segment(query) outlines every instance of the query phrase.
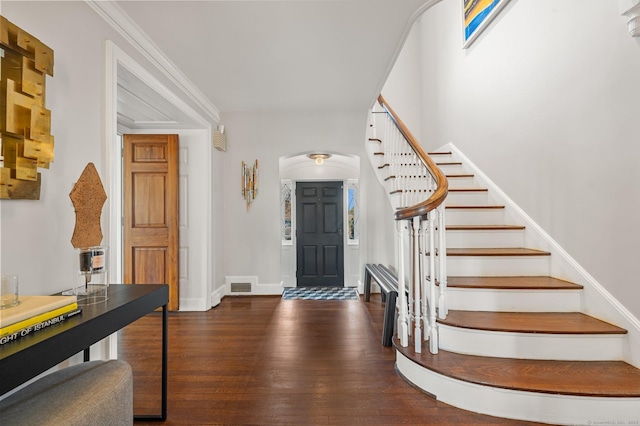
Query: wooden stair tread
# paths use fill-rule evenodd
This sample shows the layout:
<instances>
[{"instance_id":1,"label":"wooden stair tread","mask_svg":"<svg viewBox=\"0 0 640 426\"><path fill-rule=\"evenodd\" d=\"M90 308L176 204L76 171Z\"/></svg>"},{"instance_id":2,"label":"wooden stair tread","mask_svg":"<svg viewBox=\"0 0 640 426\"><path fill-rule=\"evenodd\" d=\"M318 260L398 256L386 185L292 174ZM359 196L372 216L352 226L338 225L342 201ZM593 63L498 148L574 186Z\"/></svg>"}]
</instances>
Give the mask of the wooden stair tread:
<instances>
[{"instance_id":1,"label":"wooden stair tread","mask_svg":"<svg viewBox=\"0 0 640 426\"><path fill-rule=\"evenodd\" d=\"M394 337L394 346L402 354L423 367L448 377L476 384L520 391L582 396L603 397L635 398L640 397L640 370L622 361L568 361L513 359L466 355L441 350L435 356L429 352L428 345L423 345L422 353L416 354L411 346L402 348Z\"/></svg>"},{"instance_id":2,"label":"wooden stair tread","mask_svg":"<svg viewBox=\"0 0 640 426\"><path fill-rule=\"evenodd\" d=\"M435 164L439 166L451 166L456 165L454 166L462 165L462 162L436 162Z\"/></svg>"},{"instance_id":3,"label":"wooden stair tread","mask_svg":"<svg viewBox=\"0 0 640 426\"><path fill-rule=\"evenodd\" d=\"M445 208L448 209L503 209L506 207L503 205L446 205Z\"/></svg>"},{"instance_id":4,"label":"wooden stair tread","mask_svg":"<svg viewBox=\"0 0 640 426\"><path fill-rule=\"evenodd\" d=\"M470 187L468 188L449 188L448 191L449 192L488 192L487 188L474 187Z\"/></svg>"},{"instance_id":5,"label":"wooden stair tread","mask_svg":"<svg viewBox=\"0 0 640 426\"><path fill-rule=\"evenodd\" d=\"M449 310L445 320L438 320L439 323L451 326L477 330L495 331L521 333L572 334L626 334L627 330L584 314L579 312L560 312L556 313L536 312L497 312L475 311L465 311Z\"/></svg>"},{"instance_id":6,"label":"wooden stair tread","mask_svg":"<svg viewBox=\"0 0 640 426\"><path fill-rule=\"evenodd\" d=\"M447 225L446 230L466 231L483 230L493 231L500 230L524 230L526 226L518 225Z\"/></svg>"},{"instance_id":7,"label":"wooden stair tread","mask_svg":"<svg viewBox=\"0 0 640 426\"><path fill-rule=\"evenodd\" d=\"M427 154L431 156L434 155L451 155L452 153L451 151L448 151L444 152L428 152Z\"/></svg>"},{"instance_id":8,"label":"wooden stair tread","mask_svg":"<svg viewBox=\"0 0 640 426\"><path fill-rule=\"evenodd\" d=\"M446 174L445 177L450 178L471 178L475 176L472 174Z\"/></svg>"},{"instance_id":9,"label":"wooden stair tread","mask_svg":"<svg viewBox=\"0 0 640 426\"><path fill-rule=\"evenodd\" d=\"M515 248L447 248L447 256L549 256L550 252L535 249L514 247Z\"/></svg>"},{"instance_id":10,"label":"wooden stair tread","mask_svg":"<svg viewBox=\"0 0 640 426\"><path fill-rule=\"evenodd\" d=\"M546 290L581 290L583 286L567 281L547 276L464 276L460 277L456 276L451 276L447 278L447 287L452 288L498 289Z\"/></svg>"}]
</instances>

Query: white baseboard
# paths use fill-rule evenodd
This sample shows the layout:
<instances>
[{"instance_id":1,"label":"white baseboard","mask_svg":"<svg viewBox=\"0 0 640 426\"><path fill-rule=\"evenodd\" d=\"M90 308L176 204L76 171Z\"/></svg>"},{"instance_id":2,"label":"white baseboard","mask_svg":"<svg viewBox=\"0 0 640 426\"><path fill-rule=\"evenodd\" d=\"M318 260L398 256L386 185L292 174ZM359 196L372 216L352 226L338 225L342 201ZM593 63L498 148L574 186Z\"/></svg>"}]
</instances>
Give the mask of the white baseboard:
<instances>
[{"instance_id":1,"label":"white baseboard","mask_svg":"<svg viewBox=\"0 0 640 426\"><path fill-rule=\"evenodd\" d=\"M281 295L283 291L283 283L281 282L279 283L260 283L254 287L253 295Z\"/></svg>"},{"instance_id":2,"label":"white baseboard","mask_svg":"<svg viewBox=\"0 0 640 426\"><path fill-rule=\"evenodd\" d=\"M184 299L180 298L180 307L179 311L205 311L211 308L206 302L206 299L202 298L188 298Z\"/></svg>"},{"instance_id":3,"label":"white baseboard","mask_svg":"<svg viewBox=\"0 0 640 426\"><path fill-rule=\"evenodd\" d=\"M222 299L225 295L226 291L226 287L224 285L220 285L216 290L214 290L210 297L211 303L211 307L215 307L220 304Z\"/></svg>"}]
</instances>

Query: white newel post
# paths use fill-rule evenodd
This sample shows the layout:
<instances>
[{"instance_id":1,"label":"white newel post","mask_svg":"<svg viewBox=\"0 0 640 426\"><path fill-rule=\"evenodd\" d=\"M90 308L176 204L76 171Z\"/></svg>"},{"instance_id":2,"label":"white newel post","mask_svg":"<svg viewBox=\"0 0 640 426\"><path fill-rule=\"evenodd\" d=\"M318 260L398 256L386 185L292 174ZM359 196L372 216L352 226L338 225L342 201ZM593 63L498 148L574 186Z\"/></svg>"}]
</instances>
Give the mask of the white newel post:
<instances>
[{"instance_id":1,"label":"white newel post","mask_svg":"<svg viewBox=\"0 0 640 426\"><path fill-rule=\"evenodd\" d=\"M401 347L408 347L408 310L405 283L405 263L404 246L405 242L404 231L405 226L403 221L397 221L398 233L399 233L398 242L399 243L398 250L398 302L399 307L398 326L398 331Z\"/></svg>"}]
</instances>

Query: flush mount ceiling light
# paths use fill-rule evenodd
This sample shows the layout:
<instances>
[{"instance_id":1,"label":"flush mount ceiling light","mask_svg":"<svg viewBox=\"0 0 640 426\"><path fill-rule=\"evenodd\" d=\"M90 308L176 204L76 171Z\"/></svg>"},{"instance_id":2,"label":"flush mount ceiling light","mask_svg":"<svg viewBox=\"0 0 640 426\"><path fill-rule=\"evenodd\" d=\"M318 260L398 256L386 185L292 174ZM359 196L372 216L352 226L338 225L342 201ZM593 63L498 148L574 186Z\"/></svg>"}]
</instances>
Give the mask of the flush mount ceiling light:
<instances>
[{"instance_id":1,"label":"flush mount ceiling light","mask_svg":"<svg viewBox=\"0 0 640 426\"><path fill-rule=\"evenodd\" d=\"M316 165L322 165L326 159L330 158L331 156L330 154L318 153L311 153L313 154L308 154L308 158L309 158L315 161Z\"/></svg>"}]
</instances>

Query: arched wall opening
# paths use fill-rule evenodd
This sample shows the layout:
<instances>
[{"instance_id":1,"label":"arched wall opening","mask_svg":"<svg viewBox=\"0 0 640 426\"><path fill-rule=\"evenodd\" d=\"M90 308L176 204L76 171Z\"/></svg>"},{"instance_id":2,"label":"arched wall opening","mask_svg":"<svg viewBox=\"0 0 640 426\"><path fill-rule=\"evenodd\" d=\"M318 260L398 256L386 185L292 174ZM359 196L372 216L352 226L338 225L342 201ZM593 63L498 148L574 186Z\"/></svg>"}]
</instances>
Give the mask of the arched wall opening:
<instances>
[{"instance_id":1,"label":"arched wall opening","mask_svg":"<svg viewBox=\"0 0 640 426\"><path fill-rule=\"evenodd\" d=\"M297 287L296 270L296 186L297 182L330 181L339 181L343 183L343 206L344 280L344 287L358 287L359 281L359 267L360 245L359 237L360 211L359 187L360 175L360 156L326 151L310 151L302 152L279 158L279 173L281 185L280 215L281 237L281 256L280 269L281 281L284 287ZM320 166L309 156L315 153L329 154Z\"/></svg>"}]
</instances>

